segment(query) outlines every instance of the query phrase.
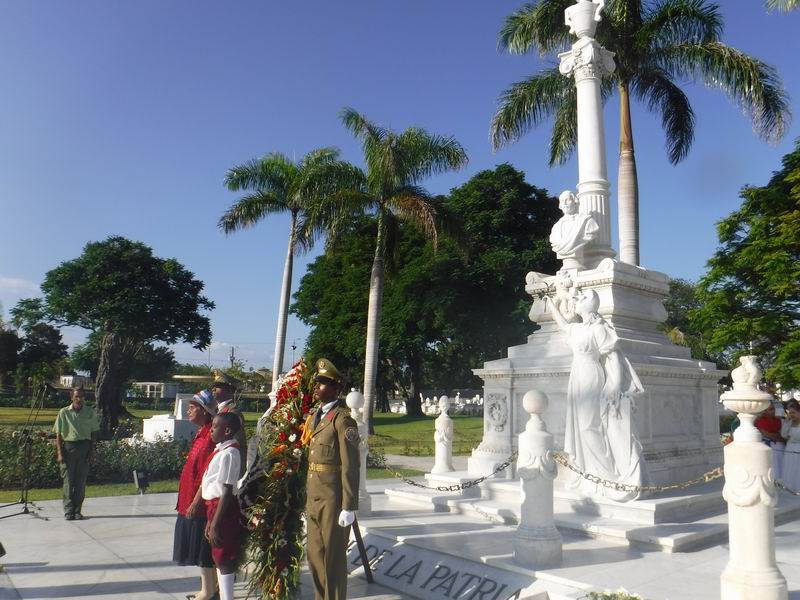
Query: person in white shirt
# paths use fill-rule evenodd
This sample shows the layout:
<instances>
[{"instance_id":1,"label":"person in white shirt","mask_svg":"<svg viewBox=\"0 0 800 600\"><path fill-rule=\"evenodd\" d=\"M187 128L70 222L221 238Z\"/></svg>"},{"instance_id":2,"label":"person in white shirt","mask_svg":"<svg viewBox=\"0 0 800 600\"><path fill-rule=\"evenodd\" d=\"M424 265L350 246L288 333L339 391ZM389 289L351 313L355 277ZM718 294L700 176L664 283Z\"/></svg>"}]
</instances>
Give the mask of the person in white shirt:
<instances>
[{"instance_id":1,"label":"person in white shirt","mask_svg":"<svg viewBox=\"0 0 800 600\"><path fill-rule=\"evenodd\" d=\"M241 461L238 444L234 438L242 424L236 413L220 413L213 420L211 430L211 440L217 444L203 476L201 487L202 497L205 501L207 516L206 536L210 543L212 556L217 568L218 581L221 600L233 600L233 589L235 566L242 540L242 529L238 499L238 483Z\"/></svg>"}]
</instances>

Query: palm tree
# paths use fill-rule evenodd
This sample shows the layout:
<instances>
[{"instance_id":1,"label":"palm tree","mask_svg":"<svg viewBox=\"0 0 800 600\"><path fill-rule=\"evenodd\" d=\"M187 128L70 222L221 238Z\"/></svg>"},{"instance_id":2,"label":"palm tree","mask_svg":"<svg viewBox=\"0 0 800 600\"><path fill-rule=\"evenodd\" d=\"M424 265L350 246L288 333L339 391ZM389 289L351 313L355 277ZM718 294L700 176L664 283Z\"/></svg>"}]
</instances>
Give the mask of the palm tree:
<instances>
[{"instance_id":1,"label":"palm tree","mask_svg":"<svg viewBox=\"0 0 800 600\"><path fill-rule=\"evenodd\" d=\"M287 255L285 260L275 345L272 380L274 391L283 363L294 254L299 250L308 250L314 241L301 225L305 218L308 206L312 202L315 178L324 168L339 163L339 151L334 148L322 148L307 153L300 162L295 162L281 153L272 153L231 168L225 178L225 185L232 191L250 190L225 212L218 222L219 228L227 234L252 226L272 214L289 212L291 216Z\"/></svg>"},{"instance_id":2,"label":"palm tree","mask_svg":"<svg viewBox=\"0 0 800 600\"><path fill-rule=\"evenodd\" d=\"M607 0L603 20L597 30L597 41L615 54L616 71L604 78L602 92L604 102L617 89L620 102L620 153L618 177L620 261L639 264L638 189L630 108L631 96L643 102L649 110L660 113L665 132L668 157L673 165L687 156L694 137L695 116L688 99L675 81L694 78L721 90L748 111L758 135L768 141L777 141L784 133L790 117L788 101L776 71L762 62L720 42L723 24L718 5L701 0L663 0L647 5L640 0ZM576 93L573 81L552 67L511 86L502 95L499 108L492 121L490 136L495 149L512 142L550 116L555 118L550 144L550 165L563 164L575 148L577 137ZM539 3L527 4L508 17L499 37L499 46L511 53L525 53L536 47L542 55L569 47L572 41L564 22L564 11L574 0L543 0Z\"/></svg>"},{"instance_id":3,"label":"palm tree","mask_svg":"<svg viewBox=\"0 0 800 600\"><path fill-rule=\"evenodd\" d=\"M412 127L398 134L375 124L351 108L344 108L340 115L343 125L361 142L366 171L339 163L328 167L326 175L319 178L328 187L327 192L317 192L325 197L310 217L312 222L325 224L329 248L357 215L374 214L377 224L374 256L370 279L365 358L364 387L368 420L371 431L376 393L376 380L379 351L379 331L385 275L385 262L393 253L400 222L412 224L435 244L440 229L445 225L431 195L418 185L421 180L434 174L460 168L467 163L467 156L461 145L451 137L443 137L430 134L423 129Z\"/></svg>"}]
</instances>

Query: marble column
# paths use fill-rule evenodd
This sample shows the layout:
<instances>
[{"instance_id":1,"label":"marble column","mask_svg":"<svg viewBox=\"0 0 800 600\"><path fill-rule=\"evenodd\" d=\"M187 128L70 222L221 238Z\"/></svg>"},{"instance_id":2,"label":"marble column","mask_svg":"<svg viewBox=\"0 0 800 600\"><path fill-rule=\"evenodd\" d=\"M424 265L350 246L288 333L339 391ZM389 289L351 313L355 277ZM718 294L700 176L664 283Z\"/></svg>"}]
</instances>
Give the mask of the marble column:
<instances>
[{"instance_id":1,"label":"marble column","mask_svg":"<svg viewBox=\"0 0 800 600\"><path fill-rule=\"evenodd\" d=\"M777 496L772 469L772 450L761 441L761 435L754 425L755 417L768 406L773 396L756 388L762 374L753 355L740 358L741 365L732 372L733 390L722 394L721 399L726 407L738 413L740 424L734 434L734 441L724 448L724 463L725 483L722 494L728 505L729 529L729 561L721 576L721 600L786 600L788 596L786 581L776 564L775 551L774 512Z\"/></svg>"},{"instance_id":2,"label":"marble column","mask_svg":"<svg viewBox=\"0 0 800 600\"><path fill-rule=\"evenodd\" d=\"M553 446L553 436L547 432L546 426L540 415L546 411L548 404L548 398L542 391L530 390L523 396L523 407L530 416L525 429L519 436L519 453L517 461L517 473L521 480L521 500L520 523L514 535L514 561L529 568L545 568L559 565L562 560L562 539L554 523L553 496L553 482L557 474L557 468L552 456Z\"/></svg>"},{"instance_id":3,"label":"marble column","mask_svg":"<svg viewBox=\"0 0 800 600\"><path fill-rule=\"evenodd\" d=\"M455 470L452 463L452 445L454 429L452 420L448 414L449 404L449 398L444 395L439 398L439 404L440 414L435 421L434 442L435 440L435 461L431 473L436 474L451 472Z\"/></svg>"},{"instance_id":4,"label":"marble column","mask_svg":"<svg viewBox=\"0 0 800 600\"><path fill-rule=\"evenodd\" d=\"M605 50L594 38L597 23L601 20L600 13L604 3L580 0L565 10L565 20L570 29L579 38L573 45L570 51L559 54L560 63L559 68L562 74L574 77L577 91L577 138L579 177L577 196L580 204L579 213L591 215L600 227L595 242L584 251L584 268L593 269L605 258L614 257L615 253L611 247L610 194L605 147L603 109L601 97L601 78L615 70L614 53Z\"/></svg>"},{"instance_id":5,"label":"marble column","mask_svg":"<svg viewBox=\"0 0 800 600\"><path fill-rule=\"evenodd\" d=\"M358 511L359 516L369 516L371 513L371 498L367 490L366 481L369 429L363 411L365 400L364 395L352 387L346 398L346 404L351 410L351 416L357 423L360 440L359 448L360 452L359 506Z\"/></svg>"}]
</instances>

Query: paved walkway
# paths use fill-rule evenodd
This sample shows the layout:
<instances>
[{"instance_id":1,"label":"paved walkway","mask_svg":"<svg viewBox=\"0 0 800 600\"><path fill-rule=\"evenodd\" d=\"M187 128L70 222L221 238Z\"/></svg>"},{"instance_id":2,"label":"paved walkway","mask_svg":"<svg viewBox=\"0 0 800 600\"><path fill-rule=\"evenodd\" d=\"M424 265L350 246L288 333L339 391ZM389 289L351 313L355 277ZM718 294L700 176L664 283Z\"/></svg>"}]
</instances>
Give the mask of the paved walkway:
<instances>
[{"instance_id":1,"label":"paved walkway","mask_svg":"<svg viewBox=\"0 0 800 600\"><path fill-rule=\"evenodd\" d=\"M94 600L129 598L134 599L185 598L186 594L197 591L199 580L196 567L178 567L171 561L174 522L175 493L86 499L84 506L85 521L69 521L63 519L60 500L36 503L36 515L19 515L0 521L0 540L8 553L0 561L0 599L87 598ZM369 585L363 578L353 575L348 583L348 597L353 600L404 600L408 597L375 584ZM301 600L313 598L309 573L304 569ZM245 582L236 585L236 598L246 598ZM387 482L371 482L368 488L383 489ZM18 506L0 510L0 516L13 513Z\"/></svg>"}]
</instances>

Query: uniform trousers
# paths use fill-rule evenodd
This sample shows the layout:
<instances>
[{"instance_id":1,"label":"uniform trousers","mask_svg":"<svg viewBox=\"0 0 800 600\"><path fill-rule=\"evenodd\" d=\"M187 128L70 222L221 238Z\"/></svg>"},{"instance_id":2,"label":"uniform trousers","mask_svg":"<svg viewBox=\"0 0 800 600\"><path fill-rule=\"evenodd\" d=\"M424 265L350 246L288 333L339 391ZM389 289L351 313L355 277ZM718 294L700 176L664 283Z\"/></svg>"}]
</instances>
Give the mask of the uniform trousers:
<instances>
[{"instance_id":1,"label":"uniform trousers","mask_svg":"<svg viewBox=\"0 0 800 600\"><path fill-rule=\"evenodd\" d=\"M307 532L307 556L315 591L315 600L345 600L347 589L347 544L351 528L338 526L338 519L341 508L341 501L337 501L329 496L316 498L309 494L306 510Z\"/></svg>"},{"instance_id":2,"label":"uniform trousers","mask_svg":"<svg viewBox=\"0 0 800 600\"><path fill-rule=\"evenodd\" d=\"M60 473L63 480L63 506L65 515L71 515L80 514L85 496L86 481L89 469L88 458L91 447L91 440L82 440L78 441L63 441L62 446L62 455L64 462L60 464Z\"/></svg>"}]
</instances>

